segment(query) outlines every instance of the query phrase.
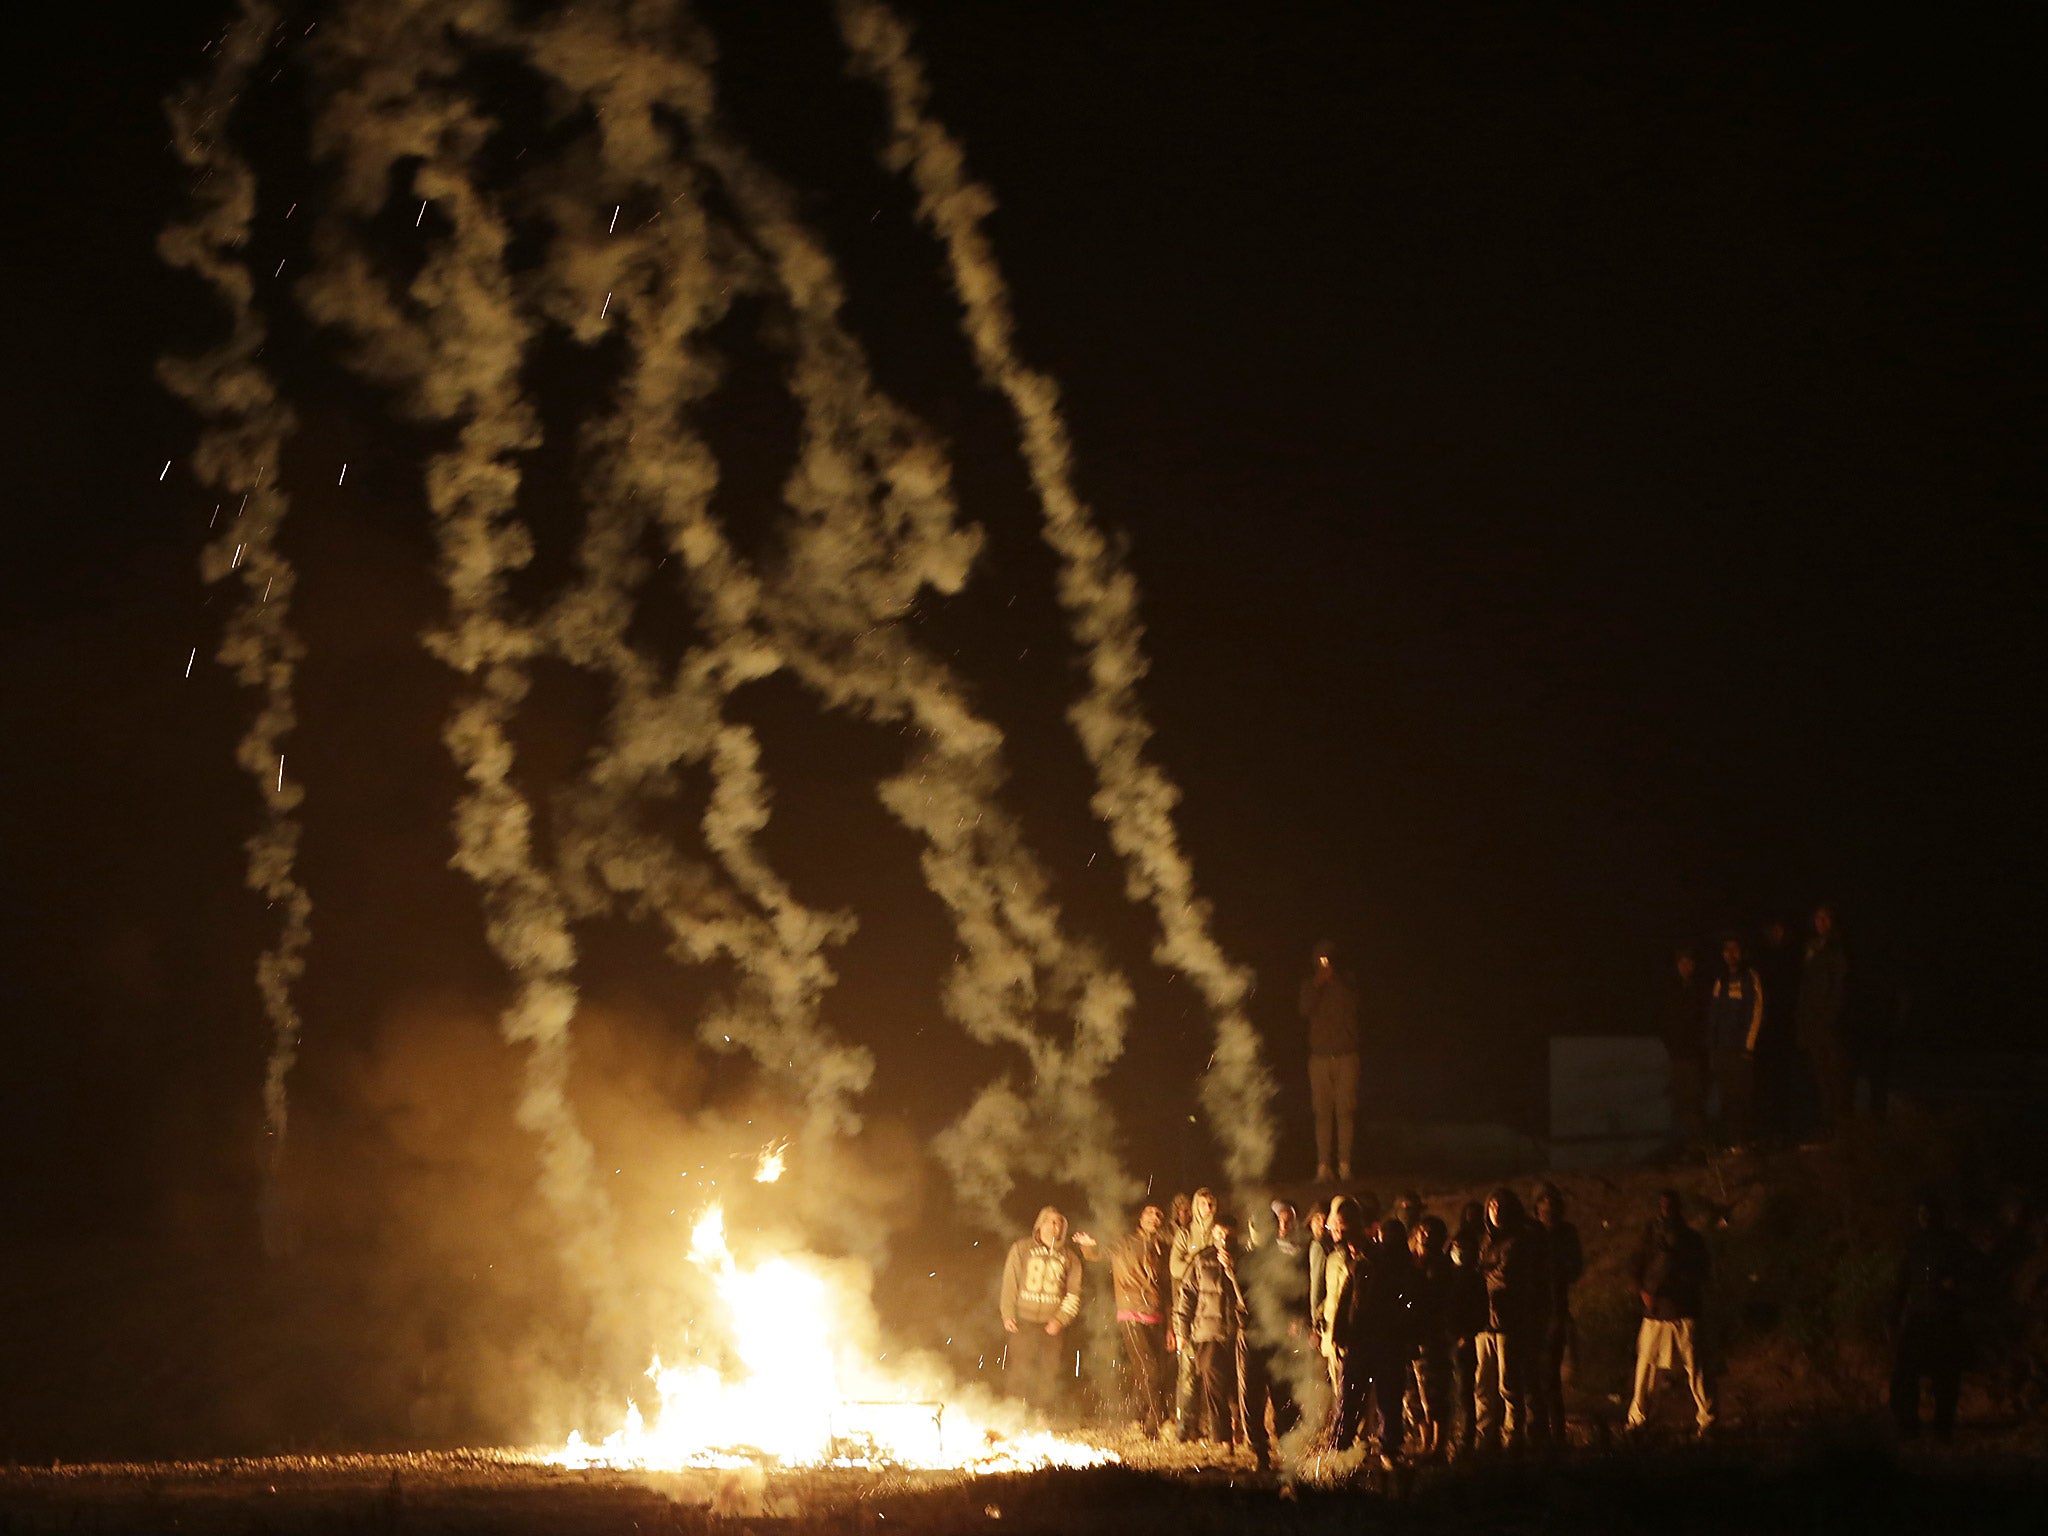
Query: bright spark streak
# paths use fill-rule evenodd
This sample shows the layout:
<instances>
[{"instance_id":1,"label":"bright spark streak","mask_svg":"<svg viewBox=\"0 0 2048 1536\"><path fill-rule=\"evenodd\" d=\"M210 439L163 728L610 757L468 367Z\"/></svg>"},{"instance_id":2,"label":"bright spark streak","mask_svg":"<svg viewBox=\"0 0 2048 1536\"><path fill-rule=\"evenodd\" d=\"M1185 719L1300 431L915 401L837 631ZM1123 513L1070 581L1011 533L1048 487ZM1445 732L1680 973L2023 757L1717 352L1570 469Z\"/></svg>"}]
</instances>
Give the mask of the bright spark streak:
<instances>
[{"instance_id":1,"label":"bright spark streak","mask_svg":"<svg viewBox=\"0 0 2048 1536\"><path fill-rule=\"evenodd\" d=\"M337 482L338 486L344 483L348 466L346 462L341 467L340 475Z\"/></svg>"},{"instance_id":2,"label":"bright spark streak","mask_svg":"<svg viewBox=\"0 0 2048 1536\"><path fill-rule=\"evenodd\" d=\"M415 228L419 228L423 220L428 204L428 200L423 200L416 218Z\"/></svg>"},{"instance_id":3,"label":"bright spark streak","mask_svg":"<svg viewBox=\"0 0 2048 1536\"><path fill-rule=\"evenodd\" d=\"M160 483L164 482L173 461L168 459L160 472L159 479Z\"/></svg>"},{"instance_id":4,"label":"bright spark streak","mask_svg":"<svg viewBox=\"0 0 2048 1536\"><path fill-rule=\"evenodd\" d=\"M609 304L613 295L610 291L607 295L601 310L600 319L603 319L608 313Z\"/></svg>"},{"instance_id":5,"label":"bright spark streak","mask_svg":"<svg viewBox=\"0 0 2048 1536\"><path fill-rule=\"evenodd\" d=\"M280 275L286 262L285 259L281 259L279 264L273 275L274 278Z\"/></svg>"},{"instance_id":6,"label":"bright spark streak","mask_svg":"<svg viewBox=\"0 0 2048 1536\"><path fill-rule=\"evenodd\" d=\"M192 673L193 667L196 661L196 645L188 657L188 663L184 673L185 678L189 679Z\"/></svg>"},{"instance_id":7,"label":"bright spark streak","mask_svg":"<svg viewBox=\"0 0 2048 1536\"><path fill-rule=\"evenodd\" d=\"M245 545L239 543L231 562L231 571L238 568Z\"/></svg>"},{"instance_id":8,"label":"bright spark streak","mask_svg":"<svg viewBox=\"0 0 2048 1536\"><path fill-rule=\"evenodd\" d=\"M617 205L608 228L608 234L615 232L616 226L623 205Z\"/></svg>"},{"instance_id":9,"label":"bright spark streak","mask_svg":"<svg viewBox=\"0 0 2048 1536\"><path fill-rule=\"evenodd\" d=\"M281 754L279 762L277 781L277 791L281 793L284 774L284 758Z\"/></svg>"}]
</instances>

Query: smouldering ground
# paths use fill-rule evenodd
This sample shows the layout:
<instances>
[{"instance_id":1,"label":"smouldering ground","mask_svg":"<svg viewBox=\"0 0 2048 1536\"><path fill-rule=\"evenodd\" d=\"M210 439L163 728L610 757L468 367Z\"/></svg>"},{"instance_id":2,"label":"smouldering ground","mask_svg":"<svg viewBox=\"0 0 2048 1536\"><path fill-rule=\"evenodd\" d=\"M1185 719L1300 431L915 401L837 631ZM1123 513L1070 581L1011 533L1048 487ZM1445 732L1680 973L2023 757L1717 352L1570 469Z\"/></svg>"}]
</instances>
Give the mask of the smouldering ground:
<instances>
[{"instance_id":1,"label":"smouldering ground","mask_svg":"<svg viewBox=\"0 0 2048 1536\"><path fill-rule=\"evenodd\" d=\"M309 1536L365 1532L508 1533L748 1532L1081 1533L1341 1532L1364 1528L1423 1532L1728 1533L1813 1531L2035 1533L2048 1527L2048 1464L1981 1448L1900 1458L1879 1446L1819 1440L1669 1448L1420 1471L1409 1486L1388 1490L1355 1480L1324 1484L1250 1475L1247 1469L1110 1468L983 1477L845 1471L782 1473L757 1481L713 1473L652 1474L561 1470L510 1453L484 1452L0 1469L0 1531L207 1532Z\"/></svg>"}]
</instances>

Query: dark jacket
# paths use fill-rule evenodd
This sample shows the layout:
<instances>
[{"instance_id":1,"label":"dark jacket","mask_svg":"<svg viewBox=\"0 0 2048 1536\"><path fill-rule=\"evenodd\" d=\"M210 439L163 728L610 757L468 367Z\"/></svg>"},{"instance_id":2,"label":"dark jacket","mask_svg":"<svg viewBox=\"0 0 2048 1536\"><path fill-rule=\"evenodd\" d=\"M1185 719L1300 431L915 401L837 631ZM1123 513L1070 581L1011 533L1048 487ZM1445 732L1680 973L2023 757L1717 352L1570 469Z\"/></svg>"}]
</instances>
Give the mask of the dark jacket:
<instances>
[{"instance_id":1,"label":"dark jacket","mask_svg":"<svg viewBox=\"0 0 2048 1536\"><path fill-rule=\"evenodd\" d=\"M1809 942L1802 967L1795 1013L1795 1032L1798 1045L1808 1051L1827 1041L1843 1042L1848 985L1847 958L1839 940L1831 935L1824 939L1818 936Z\"/></svg>"},{"instance_id":2,"label":"dark jacket","mask_svg":"<svg viewBox=\"0 0 2048 1536\"><path fill-rule=\"evenodd\" d=\"M1107 1254L1118 1313L1163 1319L1170 1308L1169 1241L1164 1232L1148 1236L1136 1230L1125 1235Z\"/></svg>"},{"instance_id":3,"label":"dark jacket","mask_svg":"<svg viewBox=\"0 0 2048 1536\"><path fill-rule=\"evenodd\" d=\"M1359 1246L1358 1257L1342 1280L1334 1301L1333 1322L1336 1341L1341 1352L1371 1359L1403 1360L1413 1351L1415 1339L1409 1310L1414 1269L1404 1245L1370 1242Z\"/></svg>"},{"instance_id":4,"label":"dark jacket","mask_svg":"<svg viewBox=\"0 0 2048 1536\"><path fill-rule=\"evenodd\" d=\"M1677 1321L1701 1317L1710 1264L1704 1239L1680 1217L1668 1222L1659 1216L1648 1222L1634 1259L1631 1272L1638 1292L1648 1295L1644 1316L1657 1321Z\"/></svg>"},{"instance_id":5,"label":"dark jacket","mask_svg":"<svg viewBox=\"0 0 2048 1536\"><path fill-rule=\"evenodd\" d=\"M1916 1231L1902 1256L1895 1281L1891 1319L1901 1338L1913 1338L1925 1342L1941 1342L1960 1348L1964 1340L1968 1290L1977 1268L1977 1255L1957 1233L1943 1225Z\"/></svg>"},{"instance_id":6,"label":"dark jacket","mask_svg":"<svg viewBox=\"0 0 2048 1536\"><path fill-rule=\"evenodd\" d=\"M1551 1294L1549 1313L1552 1326L1561 1327L1570 1322L1570 1292L1584 1273L1583 1249L1578 1229L1570 1221L1560 1219L1555 1225L1546 1228L1536 1224L1546 1238Z\"/></svg>"},{"instance_id":7,"label":"dark jacket","mask_svg":"<svg viewBox=\"0 0 2048 1536\"><path fill-rule=\"evenodd\" d=\"M1733 974L1724 973L1713 982L1708 1003L1708 1033L1714 1051L1755 1051L1762 1034L1765 1004L1762 984L1755 969L1745 968Z\"/></svg>"},{"instance_id":8,"label":"dark jacket","mask_svg":"<svg viewBox=\"0 0 2048 1536\"><path fill-rule=\"evenodd\" d=\"M1707 986L1697 972L1690 978L1681 977L1674 967L1665 984L1662 1009L1661 1032L1669 1055L1675 1061L1704 1062L1708 1054L1706 1023Z\"/></svg>"},{"instance_id":9,"label":"dark jacket","mask_svg":"<svg viewBox=\"0 0 2048 1536\"><path fill-rule=\"evenodd\" d=\"M1469 1341L1490 1327L1490 1313L1485 1275L1478 1262L1478 1253L1475 1248L1472 1258L1463 1266L1451 1265L1447 1276L1446 1319L1451 1338L1458 1341Z\"/></svg>"},{"instance_id":10,"label":"dark jacket","mask_svg":"<svg viewBox=\"0 0 2048 1536\"><path fill-rule=\"evenodd\" d=\"M1409 1278L1411 1331L1418 1346L1432 1350L1446 1348L1458 1335L1453 1326L1458 1287L1465 1276L1452 1265L1447 1253L1439 1251L1413 1262Z\"/></svg>"},{"instance_id":11,"label":"dark jacket","mask_svg":"<svg viewBox=\"0 0 2048 1536\"><path fill-rule=\"evenodd\" d=\"M1304 980L1300 990L1299 1007L1301 1015L1308 1023L1308 1048L1311 1055L1355 1055L1359 1048L1357 992L1343 973L1333 972L1325 981L1312 976Z\"/></svg>"},{"instance_id":12,"label":"dark jacket","mask_svg":"<svg viewBox=\"0 0 2048 1536\"><path fill-rule=\"evenodd\" d=\"M1332 1244L1327 1232L1323 1237L1310 1239L1307 1266L1308 1290L1307 1303L1309 1320L1312 1332L1320 1332L1323 1327L1325 1294L1324 1286L1328 1259Z\"/></svg>"},{"instance_id":13,"label":"dark jacket","mask_svg":"<svg viewBox=\"0 0 2048 1536\"><path fill-rule=\"evenodd\" d=\"M1499 1190L1493 1197L1501 1203L1500 1225L1490 1225L1481 1250L1480 1265L1488 1292L1488 1332L1537 1335L1548 1324L1553 1284L1544 1229L1526 1218L1519 1200L1511 1191Z\"/></svg>"},{"instance_id":14,"label":"dark jacket","mask_svg":"<svg viewBox=\"0 0 2048 1536\"><path fill-rule=\"evenodd\" d=\"M1192 1255L1177 1290L1173 1314L1175 1335L1187 1345L1236 1341L1245 1321L1245 1299L1235 1276L1227 1270L1213 1245Z\"/></svg>"}]
</instances>

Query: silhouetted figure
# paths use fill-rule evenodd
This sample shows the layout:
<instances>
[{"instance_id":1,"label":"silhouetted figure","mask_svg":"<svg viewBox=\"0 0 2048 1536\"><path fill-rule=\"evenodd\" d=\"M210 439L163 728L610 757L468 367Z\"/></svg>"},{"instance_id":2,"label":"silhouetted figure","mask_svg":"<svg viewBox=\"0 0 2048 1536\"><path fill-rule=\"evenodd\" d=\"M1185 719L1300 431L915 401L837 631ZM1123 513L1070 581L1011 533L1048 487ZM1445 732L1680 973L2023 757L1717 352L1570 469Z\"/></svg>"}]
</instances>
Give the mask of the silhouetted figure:
<instances>
[{"instance_id":1,"label":"silhouetted figure","mask_svg":"<svg viewBox=\"0 0 2048 1536\"><path fill-rule=\"evenodd\" d=\"M1171 1408L1174 1363L1167 1347L1171 1305L1170 1244L1162 1208L1154 1203L1142 1207L1136 1228L1104 1252L1086 1233L1074 1235L1074 1244L1088 1261L1107 1261L1110 1266L1121 1352L1126 1378L1127 1410L1143 1435L1157 1435Z\"/></svg>"},{"instance_id":2,"label":"silhouetted figure","mask_svg":"<svg viewBox=\"0 0 2048 1536\"><path fill-rule=\"evenodd\" d=\"M1067 1242L1067 1221L1055 1207L1047 1206L1040 1210L1031 1234L1016 1241L1007 1253L1001 1282L999 1306L1018 1394L1044 1413L1055 1408L1065 1348L1059 1337L1079 1314L1083 1265L1079 1253Z\"/></svg>"},{"instance_id":3,"label":"silhouetted figure","mask_svg":"<svg viewBox=\"0 0 2048 1536\"><path fill-rule=\"evenodd\" d=\"M1310 1251L1307 1230L1297 1224L1296 1207L1282 1197L1271 1201L1273 1224L1269 1236L1245 1253L1240 1261L1242 1282L1250 1309L1246 1348L1257 1355L1244 1373L1244 1413L1263 1421L1270 1404L1274 1433L1285 1437L1303 1417L1295 1388L1310 1344L1307 1315Z\"/></svg>"},{"instance_id":4,"label":"silhouetted figure","mask_svg":"<svg viewBox=\"0 0 2048 1536\"><path fill-rule=\"evenodd\" d=\"M1448 1278L1447 1321L1453 1344L1452 1438L1445 1449L1455 1457L1473 1450L1476 1433L1476 1339L1487 1330L1490 1319L1485 1275L1480 1266L1484 1223L1477 1227L1464 1227L1452 1238L1448 1251L1452 1265Z\"/></svg>"},{"instance_id":5,"label":"silhouetted figure","mask_svg":"<svg viewBox=\"0 0 2048 1536\"><path fill-rule=\"evenodd\" d=\"M1658 1196L1655 1214L1646 1227L1632 1264L1632 1275L1644 1313L1638 1336L1634 1389L1626 1420L1632 1430L1646 1423L1660 1371L1683 1373L1694 1399L1697 1431L1703 1438L1711 1429L1715 1415L1712 1394L1702 1359L1699 1330L1711 1264L1704 1239L1685 1222L1678 1192L1667 1189Z\"/></svg>"},{"instance_id":6,"label":"silhouetted figure","mask_svg":"<svg viewBox=\"0 0 2048 1536\"><path fill-rule=\"evenodd\" d=\"M1796 1041L1796 995L1799 987L1801 951L1786 923L1775 916L1764 922L1752 963L1760 980L1763 999L1763 1021L1754 1050L1755 1128L1768 1136L1785 1137L1795 1134L1808 1117L1807 1094L1802 1081L1804 1062Z\"/></svg>"},{"instance_id":7,"label":"silhouetted figure","mask_svg":"<svg viewBox=\"0 0 2048 1536\"><path fill-rule=\"evenodd\" d=\"M1413 1372L1414 1421L1419 1453L1430 1456L1442 1454L1451 1446L1455 1429L1455 1341L1453 1312L1458 1278L1448 1251L1448 1230L1440 1217L1424 1214L1410 1236L1412 1265L1410 1313L1415 1345Z\"/></svg>"},{"instance_id":8,"label":"silhouetted figure","mask_svg":"<svg viewBox=\"0 0 2048 1536\"><path fill-rule=\"evenodd\" d=\"M1359 1050L1358 995L1353 981L1339 970L1333 945L1326 943L1317 946L1310 975L1300 985L1299 1009L1308 1029L1309 1073L1317 1157L1317 1181L1350 1178L1358 1087Z\"/></svg>"},{"instance_id":9,"label":"silhouetted figure","mask_svg":"<svg viewBox=\"0 0 2048 1536\"><path fill-rule=\"evenodd\" d=\"M1817 905L1812 917L1812 935L1805 948L1795 1012L1795 1038L1805 1056L1819 1094L1823 1121L1830 1134L1841 1134L1853 1116L1854 1070L1847 1030L1848 963L1831 904Z\"/></svg>"},{"instance_id":10,"label":"silhouetted figure","mask_svg":"<svg viewBox=\"0 0 2048 1536\"><path fill-rule=\"evenodd\" d=\"M1741 938L1731 934L1721 942L1722 974L1713 981L1708 1004L1708 1031L1724 1140L1731 1146L1745 1145L1754 1134L1755 1052L1763 1025L1765 1004L1761 979L1747 963Z\"/></svg>"},{"instance_id":11,"label":"silhouetted figure","mask_svg":"<svg viewBox=\"0 0 2048 1536\"><path fill-rule=\"evenodd\" d=\"M1350 1244L1345 1268L1328 1301L1333 1339L1337 1342L1338 1406L1333 1445L1340 1452L1349 1446L1369 1424L1369 1410L1376 1413L1373 1450L1387 1465L1399 1454L1405 1435L1404 1395L1415 1345L1410 1307L1412 1274L1406 1231L1397 1219L1388 1216L1376 1225L1368 1242Z\"/></svg>"},{"instance_id":12,"label":"silhouetted figure","mask_svg":"<svg viewBox=\"0 0 2048 1536\"><path fill-rule=\"evenodd\" d=\"M1541 1184L1533 1201L1536 1220L1544 1235L1549 1269L1550 1301L1531 1397L1531 1419L1536 1439L1562 1445L1568 1439L1562 1377L1563 1363L1572 1345L1571 1293L1584 1271L1583 1249L1577 1227L1566 1218L1565 1198L1554 1184Z\"/></svg>"},{"instance_id":13,"label":"silhouetted figure","mask_svg":"<svg viewBox=\"0 0 2048 1536\"><path fill-rule=\"evenodd\" d=\"M1894 1357L1889 1403L1900 1434L1908 1439L1919 1435L1922 1381L1931 1387L1934 1438L1945 1443L1952 1439L1961 1377L1969 1352L1966 1306L1978 1256L1948 1225L1940 1198L1930 1192L1922 1195L1917 1207L1917 1227L1900 1262L1893 1299Z\"/></svg>"},{"instance_id":14,"label":"silhouetted figure","mask_svg":"<svg viewBox=\"0 0 2048 1536\"><path fill-rule=\"evenodd\" d=\"M1673 1121L1682 1147L1693 1152L1704 1147L1706 1135L1706 1104L1709 1061L1706 1010L1708 986L1698 973L1695 951L1688 944L1674 950L1671 972L1664 985L1660 1014L1661 1031L1670 1065L1669 1090Z\"/></svg>"},{"instance_id":15,"label":"silhouetted figure","mask_svg":"<svg viewBox=\"0 0 2048 1536\"><path fill-rule=\"evenodd\" d=\"M1476 1442L1482 1449L1519 1447L1528 1437L1529 1396L1548 1323L1552 1282L1544 1233L1527 1219L1514 1191L1503 1187L1495 1190L1486 1203L1487 1234L1481 1249L1480 1265L1487 1286L1488 1326L1475 1339Z\"/></svg>"}]
</instances>

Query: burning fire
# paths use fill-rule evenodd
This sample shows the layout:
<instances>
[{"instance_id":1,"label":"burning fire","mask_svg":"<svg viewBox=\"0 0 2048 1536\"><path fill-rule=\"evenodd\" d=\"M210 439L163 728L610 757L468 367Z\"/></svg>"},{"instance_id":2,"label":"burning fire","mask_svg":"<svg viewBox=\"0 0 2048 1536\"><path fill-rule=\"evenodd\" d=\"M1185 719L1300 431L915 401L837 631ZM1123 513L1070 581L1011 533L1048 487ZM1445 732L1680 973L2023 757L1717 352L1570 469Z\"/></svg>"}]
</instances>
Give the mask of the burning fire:
<instances>
[{"instance_id":1,"label":"burning fire","mask_svg":"<svg viewBox=\"0 0 2048 1536\"><path fill-rule=\"evenodd\" d=\"M761 1153L754 1177L757 1183L774 1183L780 1179L785 1169L785 1156L787 1140L770 1143Z\"/></svg>"},{"instance_id":2,"label":"burning fire","mask_svg":"<svg viewBox=\"0 0 2048 1536\"><path fill-rule=\"evenodd\" d=\"M660 1404L651 1419L629 1401L623 1427L594 1445L575 1432L551 1460L572 1467L730 1468L772 1461L787 1465L896 1466L991 1471L1105 1464L1118 1458L1096 1446L1025 1428L1022 1410L991 1399L969 1412L942 1366L930 1357L900 1357L894 1365L871 1349L876 1331L865 1266L806 1254L772 1254L742 1264L728 1246L722 1208L714 1203L692 1228L689 1258L713 1278L718 1308L710 1330L733 1357L725 1371L704 1363L666 1364L657 1357L649 1370Z\"/></svg>"}]
</instances>

